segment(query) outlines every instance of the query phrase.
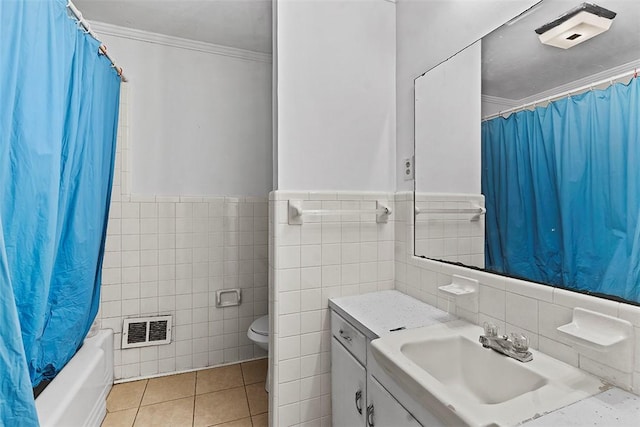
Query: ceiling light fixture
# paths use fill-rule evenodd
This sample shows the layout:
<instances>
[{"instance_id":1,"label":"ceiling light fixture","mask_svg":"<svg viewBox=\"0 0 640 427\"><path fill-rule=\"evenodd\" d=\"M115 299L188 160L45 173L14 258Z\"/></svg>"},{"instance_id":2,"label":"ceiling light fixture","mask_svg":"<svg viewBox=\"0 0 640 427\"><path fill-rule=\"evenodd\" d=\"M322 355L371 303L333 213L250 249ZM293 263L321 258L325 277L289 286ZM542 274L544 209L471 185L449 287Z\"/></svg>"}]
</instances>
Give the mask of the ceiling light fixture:
<instances>
[{"instance_id":1,"label":"ceiling light fixture","mask_svg":"<svg viewBox=\"0 0 640 427\"><path fill-rule=\"evenodd\" d=\"M535 30L541 43L564 49L570 48L594 37L608 30L611 25L616 13L594 4L586 3L582 3L581 5L569 11L557 18L553 21L540 27Z\"/></svg>"}]
</instances>

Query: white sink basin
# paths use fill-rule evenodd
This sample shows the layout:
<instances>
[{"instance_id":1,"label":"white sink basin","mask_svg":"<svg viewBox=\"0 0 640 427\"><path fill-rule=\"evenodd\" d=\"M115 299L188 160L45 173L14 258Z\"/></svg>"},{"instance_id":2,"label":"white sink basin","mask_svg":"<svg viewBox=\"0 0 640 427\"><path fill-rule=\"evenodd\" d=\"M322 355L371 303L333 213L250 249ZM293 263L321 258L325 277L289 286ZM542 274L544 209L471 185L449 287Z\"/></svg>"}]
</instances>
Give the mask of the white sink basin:
<instances>
[{"instance_id":1,"label":"white sink basin","mask_svg":"<svg viewBox=\"0 0 640 427\"><path fill-rule=\"evenodd\" d=\"M455 321L434 326L395 332L373 341L371 351L379 365L411 396L445 424L490 425L514 425L570 404L599 392L604 386L602 382L578 369L533 350L533 361L523 363L482 347L477 338L484 332L481 327L462 321Z\"/></svg>"},{"instance_id":2,"label":"white sink basin","mask_svg":"<svg viewBox=\"0 0 640 427\"><path fill-rule=\"evenodd\" d=\"M494 404L506 401L528 392L536 390L548 383L547 379L541 375L524 367L522 363L505 363L504 357L482 347L479 342L474 342L466 337L458 335L451 337L426 340L404 344L401 348L401 352L409 359L444 385L471 400L484 404Z\"/></svg>"}]
</instances>

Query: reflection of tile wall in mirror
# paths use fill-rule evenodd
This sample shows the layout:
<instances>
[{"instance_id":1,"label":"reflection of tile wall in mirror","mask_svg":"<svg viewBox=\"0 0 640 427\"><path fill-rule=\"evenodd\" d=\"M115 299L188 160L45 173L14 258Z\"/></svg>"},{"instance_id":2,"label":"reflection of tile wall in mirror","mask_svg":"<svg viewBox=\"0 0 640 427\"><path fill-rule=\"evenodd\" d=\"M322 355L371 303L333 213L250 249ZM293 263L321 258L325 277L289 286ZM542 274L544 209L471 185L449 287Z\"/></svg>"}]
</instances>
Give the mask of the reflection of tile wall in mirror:
<instances>
[{"instance_id":1,"label":"reflection of tile wall in mirror","mask_svg":"<svg viewBox=\"0 0 640 427\"><path fill-rule=\"evenodd\" d=\"M472 212L484 207L484 196L475 194L415 193L416 216L415 229L415 253L420 256L452 262L457 262L484 269L484 215L477 215Z\"/></svg>"}]
</instances>

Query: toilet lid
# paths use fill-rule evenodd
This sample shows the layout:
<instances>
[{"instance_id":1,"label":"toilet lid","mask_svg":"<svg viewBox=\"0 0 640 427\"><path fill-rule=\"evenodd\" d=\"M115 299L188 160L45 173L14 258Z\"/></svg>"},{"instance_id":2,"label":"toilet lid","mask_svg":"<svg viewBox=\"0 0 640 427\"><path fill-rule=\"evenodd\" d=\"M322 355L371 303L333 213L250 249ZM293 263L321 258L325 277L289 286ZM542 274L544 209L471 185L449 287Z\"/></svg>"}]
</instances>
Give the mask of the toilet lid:
<instances>
[{"instance_id":1,"label":"toilet lid","mask_svg":"<svg viewBox=\"0 0 640 427\"><path fill-rule=\"evenodd\" d=\"M251 330L256 333L260 335L267 336L269 335L269 320L268 315L260 318L254 321L251 325Z\"/></svg>"}]
</instances>

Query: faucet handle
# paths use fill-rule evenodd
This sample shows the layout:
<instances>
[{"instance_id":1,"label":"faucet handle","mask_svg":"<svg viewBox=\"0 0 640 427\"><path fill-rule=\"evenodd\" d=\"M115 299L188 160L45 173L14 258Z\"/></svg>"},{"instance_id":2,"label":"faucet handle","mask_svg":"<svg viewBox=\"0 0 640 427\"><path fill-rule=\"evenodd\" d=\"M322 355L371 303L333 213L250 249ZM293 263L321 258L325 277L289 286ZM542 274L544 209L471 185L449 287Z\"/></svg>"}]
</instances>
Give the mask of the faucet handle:
<instances>
[{"instance_id":1,"label":"faucet handle","mask_svg":"<svg viewBox=\"0 0 640 427\"><path fill-rule=\"evenodd\" d=\"M484 332L485 336L490 337L496 337L498 334L498 328L495 324L488 322L484 322L483 324Z\"/></svg>"},{"instance_id":2,"label":"faucet handle","mask_svg":"<svg viewBox=\"0 0 640 427\"><path fill-rule=\"evenodd\" d=\"M529 340L527 336L521 333L511 333L511 339L514 350L521 353L528 351L529 345Z\"/></svg>"}]
</instances>

